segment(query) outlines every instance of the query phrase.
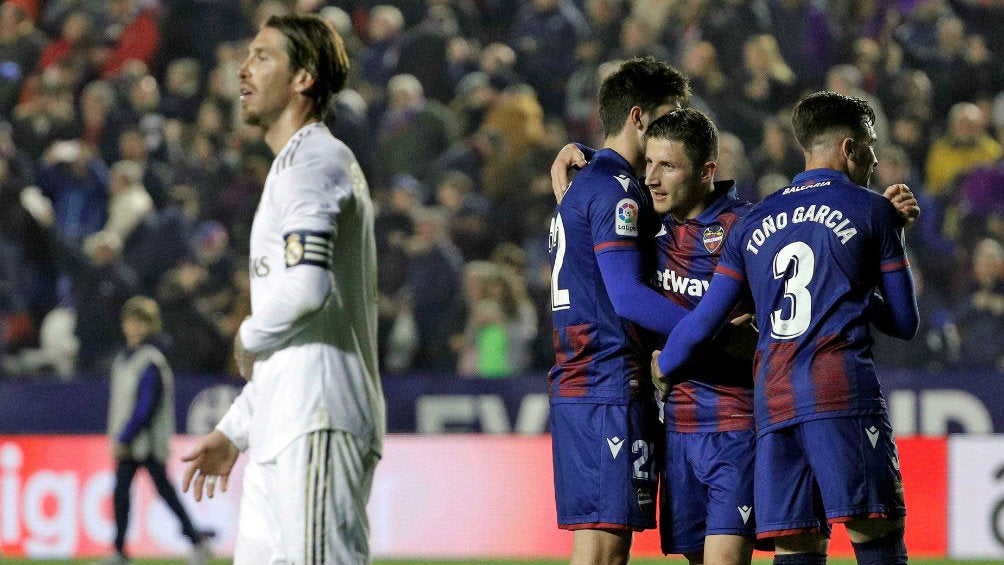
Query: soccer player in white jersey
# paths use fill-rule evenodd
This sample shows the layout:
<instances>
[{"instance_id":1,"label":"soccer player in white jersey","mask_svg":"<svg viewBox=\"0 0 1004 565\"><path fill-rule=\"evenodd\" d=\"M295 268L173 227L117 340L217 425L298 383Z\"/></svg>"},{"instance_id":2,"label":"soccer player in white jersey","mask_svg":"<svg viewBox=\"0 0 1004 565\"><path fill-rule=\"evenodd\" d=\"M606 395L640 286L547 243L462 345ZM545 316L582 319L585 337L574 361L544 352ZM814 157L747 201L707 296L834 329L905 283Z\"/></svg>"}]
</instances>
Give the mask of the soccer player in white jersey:
<instances>
[{"instance_id":1,"label":"soccer player in white jersey","mask_svg":"<svg viewBox=\"0 0 1004 565\"><path fill-rule=\"evenodd\" d=\"M248 383L214 431L202 438L188 456L182 488L194 488L195 500L214 495L217 477L223 490L239 451L248 450L234 560L236 564L310 563L369 564L369 537L366 510L374 469L380 456L385 425L385 409L376 360L376 263L372 205L365 179L351 151L331 134L322 121L333 95L343 87L350 65L341 39L327 21L312 15L271 16L258 32L239 71L242 115L247 123L264 128L264 139L276 154L252 226L250 244L252 314L240 327L234 346L238 368Z\"/></svg>"}]
</instances>

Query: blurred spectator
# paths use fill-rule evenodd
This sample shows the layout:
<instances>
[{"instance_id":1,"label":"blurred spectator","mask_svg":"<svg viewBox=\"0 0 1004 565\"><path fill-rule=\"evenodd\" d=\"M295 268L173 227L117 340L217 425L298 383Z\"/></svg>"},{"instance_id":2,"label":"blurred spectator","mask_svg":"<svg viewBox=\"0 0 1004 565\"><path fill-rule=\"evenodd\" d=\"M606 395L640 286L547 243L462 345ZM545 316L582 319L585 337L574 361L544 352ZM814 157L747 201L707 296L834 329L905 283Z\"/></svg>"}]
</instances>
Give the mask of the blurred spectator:
<instances>
[{"instance_id":1,"label":"blurred spectator","mask_svg":"<svg viewBox=\"0 0 1004 565\"><path fill-rule=\"evenodd\" d=\"M970 102L961 102L952 106L948 116L948 125L946 133L932 143L927 157L925 169L925 181L931 194L944 200L953 198L955 190L954 183L957 176L975 166L990 163L1001 157L1004 152L1003 146L986 132L986 120L979 107Z\"/></svg>"},{"instance_id":2,"label":"blurred spectator","mask_svg":"<svg viewBox=\"0 0 1004 565\"><path fill-rule=\"evenodd\" d=\"M489 223L489 203L476 193L473 180L464 173L453 170L444 172L436 186L436 204L446 210L449 216L448 229L451 240L457 247L466 261L477 259L486 259L495 243L496 239Z\"/></svg>"},{"instance_id":3,"label":"blurred spectator","mask_svg":"<svg viewBox=\"0 0 1004 565\"><path fill-rule=\"evenodd\" d=\"M772 28L771 32L776 39L783 58L795 73L799 92L806 89L817 89L822 85L825 71L833 63L834 41L832 33L833 25L829 15L807 0L768 0L768 7Z\"/></svg>"},{"instance_id":4,"label":"blurred spectator","mask_svg":"<svg viewBox=\"0 0 1004 565\"><path fill-rule=\"evenodd\" d=\"M772 174L779 174L787 179L791 179L804 169L804 158L801 151L798 147L793 134L789 125L776 116L770 116L763 122L763 134L761 144L753 150L749 156L754 176L760 178Z\"/></svg>"},{"instance_id":5,"label":"blurred spectator","mask_svg":"<svg viewBox=\"0 0 1004 565\"><path fill-rule=\"evenodd\" d=\"M81 134L80 139L97 150L102 155L114 155L118 140L113 140L108 133L106 126L108 118L116 104L116 95L114 87L108 81L96 80L87 84L81 93L80 100L79 118Z\"/></svg>"},{"instance_id":6,"label":"blurred spectator","mask_svg":"<svg viewBox=\"0 0 1004 565\"><path fill-rule=\"evenodd\" d=\"M770 116L778 114L788 105L793 104L797 99L796 78L794 73L782 57L776 41L773 36L765 34L750 36L743 45L742 58L743 64L735 74L737 87L735 92L730 93L730 104L735 109L726 115L732 121L724 126L740 137L748 146L755 146L762 141L761 125Z\"/></svg>"},{"instance_id":7,"label":"blurred spectator","mask_svg":"<svg viewBox=\"0 0 1004 565\"><path fill-rule=\"evenodd\" d=\"M411 367L416 370L427 371L449 371L455 368L456 361L448 345L447 306L458 293L460 285L460 273L463 262L460 253L450 241L446 232L446 220L443 210L436 208L419 208L413 212L415 234L410 237L406 245L408 260L406 280L402 290L406 293L413 312L418 341L418 347Z\"/></svg>"},{"instance_id":8,"label":"blurred spectator","mask_svg":"<svg viewBox=\"0 0 1004 565\"><path fill-rule=\"evenodd\" d=\"M733 104L735 95L718 59L718 53L713 45L705 41L695 41L686 46L681 57L682 70L690 80L690 86L692 93L690 105L703 111L723 124L724 128L736 128Z\"/></svg>"},{"instance_id":9,"label":"blurred spectator","mask_svg":"<svg viewBox=\"0 0 1004 565\"><path fill-rule=\"evenodd\" d=\"M718 8L711 11L704 27L704 38L715 46L722 61L741 61L744 57L745 45L751 37L770 33L771 26L766 0L724 0ZM737 75L741 68L737 65L728 65L725 72L736 73L732 76L738 81L742 79Z\"/></svg>"},{"instance_id":10,"label":"blurred spectator","mask_svg":"<svg viewBox=\"0 0 1004 565\"><path fill-rule=\"evenodd\" d=\"M536 312L526 293L525 283L508 267L494 263L475 261L467 265L464 270L464 295L467 302L467 315L463 335L459 342L459 350L457 371L460 375L487 378L497 378L510 376L521 373L529 367L531 358L530 344L537 332Z\"/></svg>"},{"instance_id":11,"label":"blurred spectator","mask_svg":"<svg viewBox=\"0 0 1004 565\"><path fill-rule=\"evenodd\" d=\"M39 332L39 347L22 349L14 354L5 356L3 360L3 368L6 373L12 375L43 375L53 373L63 379L68 379L75 374L79 345L79 341L75 334L76 315L74 310L67 308L54 308L44 316Z\"/></svg>"},{"instance_id":12,"label":"blurred spectator","mask_svg":"<svg viewBox=\"0 0 1004 565\"><path fill-rule=\"evenodd\" d=\"M574 70L575 59L573 55L579 42L587 37L589 29L585 16L571 0L522 0L517 10L515 19L510 30L510 44L517 52L517 64L521 74L535 90L541 105L546 113L559 115L563 106L566 82Z\"/></svg>"},{"instance_id":13,"label":"blurred spectator","mask_svg":"<svg viewBox=\"0 0 1004 565\"><path fill-rule=\"evenodd\" d=\"M638 15L632 15L622 20L618 45L609 54L609 58L622 59L650 56L656 59L665 61L669 59L669 52L658 42L657 31L648 19Z\"/></svg>"},{"instance_id":14,"label":"blurred spectator","mask_svg":"<svg viewBox=\"0 0 1004 565\"><path fill-rule=\"evenodd\" d=\"M826 73L826 89L848 96L856 97L866 101L871 107L875 115L874 127L878 140L888 140L889 122L882 104L879 99L862 88L863 78L860 71L855 66L847 64L832 66Z\"/></svg>"},{"instance_id":15,"label":"blurred spectator","mask_svg":"<svg viewBox=\"0 0 1004 565\"><path fill-rule=\"evenodd\" d=\"M152 156L148 149L149 138L140 129L130 128L122 132L118 141L120 159L131 161L138 164L142 170L142 183L153 200L158 209L163 207L167 199L167 190L174 182L175 172L168 164ZM204 154L201 156L208 159L202 163L212 162L212 158ZM193 152L199 149L198 145L193 144Z\"/></svg>"},{"instance_id":16,"label":"blurred spectator","mask_svg":"<svg viewBox=\"0 0 1004 565\"><path fill-rule=\"evenodd\" d=\"M108 217L103 229L111 232L118 236L123 242L127 240L134 229L148 217L154 210L153 201L142 184L142 167L137 163L127 160L116 162L110 169Z\"/></svg>"},{"instance_id":17,"label":"blurred spectator","mask_svg":"<svg viewBox=\"0 0 1004 565\"><path fill-rule=\"evenodd\" d=\"M18 147L34 160L41 157L46 148L56 141L75 139L79 133L73 102L73 94L68 76L61 67L56 66L44 71L40 77L37 90L31 98L14 107L12 123L14 139Z\"/></svg>"},{"instance_id":18,"label":"blurred spectator","mask_svg":"<svg viewBox=\"0 0 1004 565\"><path fill-rule=\"evenodd\" d=\"M137 0L108 0L108 11L110 19L107 26L103 28L103 35L101 39L106 47L100 49L99 59L103 76L108 77L118 75L129 60L141 60L149 69L160 43L160 27L156 16L152 9L142 7Z\"/></svg>"},{"instance_id":19,"label":"blurred spectator","mask_svg":"<svg viewBox=\"0 0 1004 565\"><path fill-rule=\"evenodd\" d=\"M166 352L169 361L179 374L223 373L231 353L230 336L224 336L214 319L215 312L208 311L201 300L205 295L207 285L211 285L209 272L195 261L190 259L181 261L179 265L164 274L156 291L156 299L163 307L164 330L168 340Z\"/></svg>"},{"instance_id":20,"label":"blurred spectator","mask_svg":"<svg viewBox=\"0 0 1004 565\"><path fill-rule=\"evenodd\" d=\"M104 226L107 214L109 173L106 165L85 146L76 141L61 141L52 144L46 151L39 172L39 186L43 193L52 203L55 215L55 230L62 236L78 244L88 235L98 231Z\"/></svg>"},{"instance_id":21,"label":"blurred spectator","mask_svg":"<svg viewBox=\"0 0 1004 565\"><path fill-rule=\"evenodd\" d=\"M442 4L432 4L428 6L425 18L406 32L401 39L399 55L395 72L399 74L407 74L416 77L422 85L426 96L443 104L447 103L453 98L455 83L450 73L448 51L450 38L456 36L459 31L459 23L456 15L449 6Z\"/></svg>"},{"instance_id":22,"label":"blurred spectator","mask_svg":"<svg viewBox=\"0 0 1004 565\"><path fill-rule=\"evenodd\" d=\"M23 81L35 72L43 51L48 43L46 36L34 26L33 22L26 14L22 6L14 2L4 2L0 7L0 115L9 116L19 98Z\"/></svg>"},{"instance_id":23,"label":"blurred spectator","mask_svg":"<svg viewBox=\"0 0 1004 565\"><path fill-rule=\"evenodd\" d=\"M979 242L973 251L972 260L972 281L970 289L958 307L956 317L961 336L960 363L974 366L993 367L1004 371L1004 340L998 338L1004 334L1004 248L999 241L987 238Z\"/></svg>"},{"instance_id":24,"label":"blurred spectator","mask_svg":"<svg viewBox=\"0 0 1004 565\"><path fill-rule=\"evenodd\" d=\"M138 290L138 282L135 272L121 260L122 243L116 234L101 231L90 235L85 239L81 248L68 244L62 246L62 256L67 262L72 278L72 300L77 317L76 332L80 345L77 369L84 374L93 375L105 374L109 368L117 346L122 337L117 315L125 301Z\"/></svg>"},{"instance_id":25,"label":"blurred spectator","mask_svg":"<svg viewBox=\"0 0 1004 565\"><path fill-rule=\"evenodd\" d=\"M48 44L42 53L39 62L39 68L44 70L71 56L87 56L93 42L93 20L87 12L82 10L76 10L69 13L63 23L60 38Z\"/></svg>"},{"instance_id":26,"label":"blurred spectator","mask_svg":"<svg viewBox=\"0 0 1004 565\"><path fill-rule=\"evenodd\" d=\"M408 174L424 182L428 179L430 164L453 143L456 125L448 111L440 102L425 97L422 85L413 75L395 75L388 83L388 108L381 118L378 128L378 152L381 158L375 163L376 183L383 184L396 174Z\"/></svg>"},{"instance_id":27,"label":"blurred spectator","mask_svg":"<svg viewBox=\"0 0 1004 565\"><path fill-rule=\"evenodd\" d=\"M500 133L502 141L501 145L502 149L501 153L486 161L482 170L483 176L483 194L490 198L505 192L508 178L514 166L519 163L544 134L544 112L533 90L524 86L515 86L506 90L489 110L485 118L484 126Z\"/></svg>"},{"instance_id":28,"label":"blurred spectator","mask_svg":"<svg viewBox=\"0 0 1004 565\"><path fill-rule=\"evenodd\" d=\"M166 119L179 119L186 123L195 122L201 103L201 67L196 59L176 59L170 62L165 73L165 92L160 101L160 111Z\"/></svg>"},{"instance_id":29,"label":"blurred spectator","mask_svg":"<svg viewBox=\"0 0 1004 565\"><path fill-rule=\"evenodd\" d=\"M383 4L372 7L367 20L366 45L360 57L360 69L363 89L361 93L369 106L373 107L383 102L384 96L383 92L389 80L395 73L400 55L400 44L404 27L404 19L400 10L392 5Z\"/></svg>"}]
</instances>

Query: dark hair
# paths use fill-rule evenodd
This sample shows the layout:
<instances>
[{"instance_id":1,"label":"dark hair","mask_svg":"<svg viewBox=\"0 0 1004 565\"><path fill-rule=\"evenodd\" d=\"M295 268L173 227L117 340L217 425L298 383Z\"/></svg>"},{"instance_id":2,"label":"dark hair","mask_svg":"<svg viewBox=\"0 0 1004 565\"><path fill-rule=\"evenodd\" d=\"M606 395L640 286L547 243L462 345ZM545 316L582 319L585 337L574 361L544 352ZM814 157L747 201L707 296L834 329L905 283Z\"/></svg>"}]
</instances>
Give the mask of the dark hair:
<instances>
[{"instance_id":1,"label":"dark hair","mask_svg":"<svg viewBox=\"0 0 1004 565\"><path fill-rule=\"evenodd\" d=\"M875 113L866 101L855 97L850 97L828 91L821 91L806 96L798 102L792 116L792 123L796 138L803 149L810 148L818 137L836 131L846 132L856 139L861 139L867 135L867 127L875 124Z\"/></svg>"},{"instance_id":2,"label":"dark hair","mask_svg":"<svg viewBox=\"0 0 1004 565\"><path fill-rule=\"evenodd\" d=\"M715 161L718 157L718 129L707 115L696 109L685 108L673 111L652 122L645 133L646 139L661 139L679 141L684 144L686 155L695 166L699 167L709 161Z\"/></svg>"},{"instance_id":3,"label":"dark hair","mask_svg":"<svg viewBox=\"0 0 1004 565\"><path fill-rule=\"evenodd\" d=\"M660 62L650 57L628 59L622 64L619 69L606 78L600 86L599 95L599 111L605 136L610 137L619 133L633 106L640 106L644 112L651 112L674 97L683 106L688 103L690 95L689 81L685 75L668 64Z\"/></svg>"},{"instance_id":4,"label":"dark hair","mask_svg":"<svg viewBox=\"0 0 1004 565\"><path fill-rule=\"evenodd\" d=\"M292 70L303 69L316 79L314 84L303 93L314 101L312 116L322 120L326 118L332 98L344 87L350 67L348 56L342 39L329 21L315 14L290 14L281 16L273 15L263 25L280 31L287 39L287 52Z\"/></svg>"}]
</instances>

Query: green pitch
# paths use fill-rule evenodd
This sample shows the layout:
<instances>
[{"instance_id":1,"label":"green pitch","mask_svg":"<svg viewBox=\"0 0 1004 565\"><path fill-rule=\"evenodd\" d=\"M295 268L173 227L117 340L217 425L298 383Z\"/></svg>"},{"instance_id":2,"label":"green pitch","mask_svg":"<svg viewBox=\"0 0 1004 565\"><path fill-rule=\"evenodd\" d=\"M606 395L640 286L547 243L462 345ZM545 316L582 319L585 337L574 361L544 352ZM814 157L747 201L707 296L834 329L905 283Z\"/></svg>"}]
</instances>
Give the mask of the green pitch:
<instances>
[{"instance_id":1,"label":"green pitch","mask_svg":"<svg viewBox=\"0 0 1004 565\"><path fill-rule=\"evenodd\" d=\"M566 565L567 560L439 560L389 560L375 560L373 565ZM13 559L0 557L0 565L87 565L93 560L37 560ZM930 559L910 558L910 565L1001 565L1001 560L985 560L963 561L944 559ZM687 562L681 558L664 558L662 559L636 559L630 562L634 565L681 565ZM167 559L161 560L135 560L136 565L177 565L184 562L179 559L171 560ZM830 559L828 565L855 565L854 560L840 559ZM755 559L752 565L770 565L771 559ZM212 565L231 565L230 560L214 560Z\"/></svg>"}]
</instances>

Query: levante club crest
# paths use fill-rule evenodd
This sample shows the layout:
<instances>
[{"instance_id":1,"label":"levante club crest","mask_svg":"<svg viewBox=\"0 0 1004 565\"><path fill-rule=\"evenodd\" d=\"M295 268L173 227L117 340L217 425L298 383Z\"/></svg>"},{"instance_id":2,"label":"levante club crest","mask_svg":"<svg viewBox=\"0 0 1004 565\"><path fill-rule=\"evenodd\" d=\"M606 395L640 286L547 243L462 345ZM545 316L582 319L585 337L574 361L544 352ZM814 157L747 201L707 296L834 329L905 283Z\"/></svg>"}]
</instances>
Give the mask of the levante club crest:
<instances>
[{"instance_id":1,"label":"levante club crest","mask_svg":"<svg viewBox=\"0 0 1004 565\"><path fill-rule=\"evenodd\" d=\"M702 239L704 246L709 253L715 253L720 249L725 237L725 231L722 225L717 225L706 228L704 231Z\"/></svg>"}]
</instances>

